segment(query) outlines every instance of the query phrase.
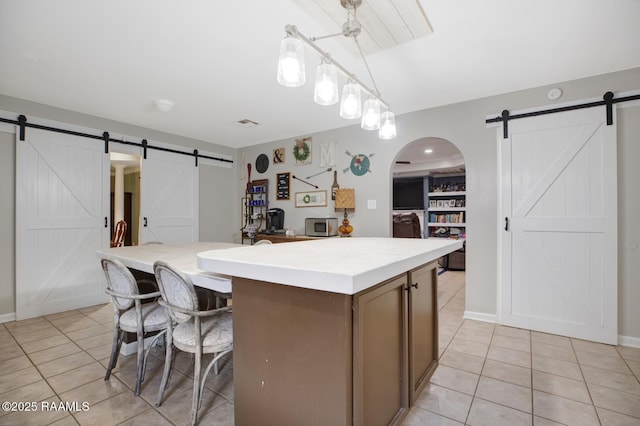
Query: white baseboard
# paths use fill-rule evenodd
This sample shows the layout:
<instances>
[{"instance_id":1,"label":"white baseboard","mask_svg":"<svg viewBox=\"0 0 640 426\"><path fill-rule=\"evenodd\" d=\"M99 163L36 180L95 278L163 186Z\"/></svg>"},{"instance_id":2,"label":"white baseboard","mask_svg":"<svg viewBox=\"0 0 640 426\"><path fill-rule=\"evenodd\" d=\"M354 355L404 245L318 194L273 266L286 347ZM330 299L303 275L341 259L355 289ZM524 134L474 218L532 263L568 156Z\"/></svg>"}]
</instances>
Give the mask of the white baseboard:
<instances>
[{"instance_id":1,"label":"white baseboard","mask_svg":"<svg viewBox=\"0 0 640 426\"><path fill-rule=\"evenodd\" d=\"M627 346L629 347L640 348L640 338L636 337L624 336L620 336L619 334L618 339L618 345Z\"/></svg>"},{"instance_id":2,"label":"white baseboard","mask_svg":"<svg viewBox=\"0 0 640 426\"><path fill-rule=\"evenodd\" d=\"M14 313L7 313L9 314L4 314L0 315L0 323L2 323L14 321L16 320L16 314Z\"/></svg>"},{"instance_id":3,"label":"white baseboard","mask_svg":"<svg viewBox=\"0 0 640 426\"><path fill-rule=\"evenodd\" d=\"M495 314L489 314L477 312L465 311L463 315L463 319L475 320L484 322L495 323L497 322L497 318Z\"/></svg>"}]
</instances>

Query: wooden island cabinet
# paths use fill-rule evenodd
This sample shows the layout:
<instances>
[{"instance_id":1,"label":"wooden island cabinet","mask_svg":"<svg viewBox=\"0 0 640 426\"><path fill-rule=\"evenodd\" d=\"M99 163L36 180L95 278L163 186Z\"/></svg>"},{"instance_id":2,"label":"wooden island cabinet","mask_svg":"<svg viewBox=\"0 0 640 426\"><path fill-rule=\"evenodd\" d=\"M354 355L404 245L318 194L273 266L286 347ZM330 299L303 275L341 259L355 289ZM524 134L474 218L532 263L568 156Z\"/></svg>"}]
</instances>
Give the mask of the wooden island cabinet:
<instances>
[{"instance_id":1,"label":"wooden island cabinet","mask_svg":"<svg viewBox=\"0 0 640 426\"><path fill-rule=\"evenodd\" d=\"M455 241L370 238L320 240L218 250L199 254L199 268L232 276L234 329L234 399L235 421L237 425L271 424L286 425L377 425L400 424L437 365L438 352L436 259L462 245Z\"/></svg>"},{"instance_id":2,"label":"wooden island cabinet","mask_svg":"<svg viewBox=\"0 0 640 426\"><path fill-rule=\"evenodd\" d=\"M424 387L437 366L438 350L436 263L431 262L354 296L354 424L360 425L393 424L399 423Z\"/></svg>"}]
</instances>

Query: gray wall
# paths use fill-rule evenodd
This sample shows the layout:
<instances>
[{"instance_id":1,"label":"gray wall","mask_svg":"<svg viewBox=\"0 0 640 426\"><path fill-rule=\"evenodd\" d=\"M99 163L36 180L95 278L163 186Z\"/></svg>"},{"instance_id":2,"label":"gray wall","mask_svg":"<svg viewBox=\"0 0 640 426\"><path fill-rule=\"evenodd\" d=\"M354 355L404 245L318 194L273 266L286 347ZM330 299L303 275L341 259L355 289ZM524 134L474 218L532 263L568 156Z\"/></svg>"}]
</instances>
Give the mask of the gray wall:
<instances>
[{"instance_id":1,"label":"gray wall","mask_svg":"<svg viewBox=\"0 0 640 426\"><path fill-rule=\"evenodd\" d=\"M558 103L589 98L601 98L606 91L620 92L640 89L640 69L631 70L516 92L397 116L398 137L390 141L380 141L376 135L353 126L309 135L313 140L312 155L316 154L322 142L335 141L339 186L356 188L356 210L350 217L357 236L391 236L391 185L393 164L398 153L411 142L426 137L444 138L457 146L464 156L467 173L467 259L466 312L490 318L497 312L498 272L497 241L498 233L498 148L496 128L486 128L485 116L498 114L505 109L514 110L552 105L545 95L551 87L561 87L564 93ZM640 313L632 304L640 298L637 279L640 275L640 251L636 248L640 238L636 219L640 214L638 190L632 185L640 180L640 169L636 166L640 160L638 155L640 107L620 109L620 117L616 124L619 132L619 182L620 186L619 223L621 235L619 253L619 335L640 338ZM291 151L294 143L294 138L250 147L243 150L246 162L253 162L260 152L271 156L274 148L287 147L286 164L276 166L272 165L264 175L252 175L253 178L270 178L270 201L275 199L274 181L276 172L290 171L297 176L304 178L320 171L317 155L313 160L313 165L295 166ZM285 225L302 233L305 217L340 216L330 205L324 208L295 208L292 201L272 201L271 206L285 208ZM348 167L350 158L345 154L346 149L352 153L375 154L371 159L372 172L360 177L341 171ZM324 189L329 189L332 182L332 174L327 173L309 180ZM303 183L293 180L291 193L313 189ZM367 208L367 200L376 200L377 208L373 210Z\"/></svg>"},{"instance_id":2,"label":"gray wall","mask_svg":"<svg viewBox=\"0 0 640 426\"><path fill-rule=\"evenodd\" d=\"M15 267L15 202L15 135L0 130L0 228L0 321L4 314L13 313L15 309Z\"/></svg>"},{"instance_id":3,"label":"gray wall","mask_svg":"<svg viewBox=\"0 0 640 426\"><path fill-rule=\"evenodd\" d=\"M640 106L618 110L618 208L619 216L618 223L619 243L618 250L619 258L618 262L619 286L618 298L619 302L619 335L640 337L640 311L637 306L640 299L640 220L640 191L638 187L640 180Z\"/></svg>"}]
</instances>

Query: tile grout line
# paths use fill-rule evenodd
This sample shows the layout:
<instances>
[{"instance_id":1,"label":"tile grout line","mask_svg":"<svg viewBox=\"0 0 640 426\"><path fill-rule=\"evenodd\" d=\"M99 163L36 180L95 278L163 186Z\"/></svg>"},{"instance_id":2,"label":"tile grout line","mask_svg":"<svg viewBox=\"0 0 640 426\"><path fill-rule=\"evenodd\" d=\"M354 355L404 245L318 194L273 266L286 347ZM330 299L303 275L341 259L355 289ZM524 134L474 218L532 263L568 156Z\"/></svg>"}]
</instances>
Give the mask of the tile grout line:
<instances>
[{"instance_id":1,"label":"tile grout line","mask_svg":"<svg viewBox=\"0 0 640 426\"><path fill-rule=\"evenodd\" d=\"M479 375L478 380L475 387L474 392L471 403L468 410L467 415L465 419L465 425L469 421L469 417L471 412L471 408L473 407L473 403L475 399L483 399L477 396L477 392L482 374L488 358L489 350L491 346L491 342L492 342L495 335L496 328L494 323L493 330L491 334L491 338L489 342L485 356L482 364L482 368ZM465 319L462 324L466 321Z\"/></svg>"}]
</instances>

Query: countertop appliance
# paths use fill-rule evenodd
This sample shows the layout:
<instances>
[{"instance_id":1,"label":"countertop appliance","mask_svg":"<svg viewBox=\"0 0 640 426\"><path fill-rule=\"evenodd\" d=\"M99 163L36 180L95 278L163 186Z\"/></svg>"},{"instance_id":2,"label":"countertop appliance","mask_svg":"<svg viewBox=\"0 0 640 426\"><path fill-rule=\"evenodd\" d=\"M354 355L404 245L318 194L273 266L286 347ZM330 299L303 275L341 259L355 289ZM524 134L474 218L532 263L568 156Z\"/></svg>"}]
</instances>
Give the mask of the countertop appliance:
<instances>
[{"instance_id":1,"label":"countertop appliance","mask_svg":"<svg viewBox=\"0 0 640 426\"><path fill-rule=\"evenodd\" d=\"M276 231L282 231L284 227L284 210L279 208L271 208L266 211L267 226L265 232L268 233L279 233Z\"/></svg>"},{"instance_id":2,"label":"countertop appliance","mask_svg":"<svg viewBox=\"0 0 640 426\"><path fill-rule=\"evenodd\" d=\"M305 236L325 237L336 236L338 233L338 218L305 218Z\"/></svg>"}]
</instances>

